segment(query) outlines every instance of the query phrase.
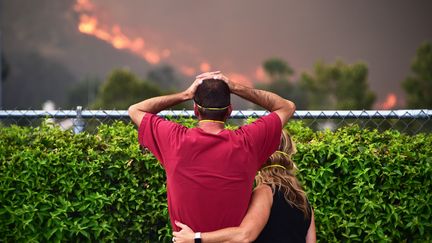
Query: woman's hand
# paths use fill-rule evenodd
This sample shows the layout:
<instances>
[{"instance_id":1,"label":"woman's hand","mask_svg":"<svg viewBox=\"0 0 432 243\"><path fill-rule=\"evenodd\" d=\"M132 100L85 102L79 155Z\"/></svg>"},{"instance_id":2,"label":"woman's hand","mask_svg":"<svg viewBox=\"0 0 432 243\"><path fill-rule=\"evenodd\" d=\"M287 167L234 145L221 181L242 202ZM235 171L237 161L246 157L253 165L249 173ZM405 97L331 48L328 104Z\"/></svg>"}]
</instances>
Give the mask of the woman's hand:
<instances>
[{"instance_id":1,"label":"woman's hand","mask_svg":"<svg viewBox=\"0 0 432 243\"><path fill-rule=\"evenodd\" d=\"M177 221L175 221L175 223L181 230L177 232L173 232L173 242L178 243L194 243L195 234L191 228L186 225L181 223Z\"/></svg>"}]
</instances>

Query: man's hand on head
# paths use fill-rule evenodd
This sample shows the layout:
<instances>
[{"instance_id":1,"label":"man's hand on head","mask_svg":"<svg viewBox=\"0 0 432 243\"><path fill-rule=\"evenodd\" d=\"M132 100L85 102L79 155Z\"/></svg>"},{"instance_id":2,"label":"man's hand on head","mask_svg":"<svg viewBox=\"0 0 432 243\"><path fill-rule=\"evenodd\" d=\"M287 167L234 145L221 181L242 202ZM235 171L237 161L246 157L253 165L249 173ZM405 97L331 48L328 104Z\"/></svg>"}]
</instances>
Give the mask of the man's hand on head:
<instances>
[{"instance_id":1,"label":"man's hand on head","mask_svg":"<svg viewBox=\"0 0 432 243\"><path fill-rule=\"evenodd\" d=\"M228 86L232 94L233 90L235 83L233 82L227 77L223 74L219 74L218 76L217 74L217 79L223 80Z\"/></svg>"},{"instance_id":2,"label":"man's hand on head","mask_svg":"<svg viewBox=\"0 0 432 243\"><path fill-rule=\"evenodd\" d=\"M195 77L198 79L203 79L201 80L210 79L216 79L223 80L229 87L232 93L235 84L226 76L220 71L213 71L211 72L205 72Z\"/></svg>"},{"instance_id":3,"label":"man's hand on head","mask_svg":"<svg viewBox=\"0 0 432 243\"><path fill-rule=\"evenodd\" d=\"M219 71L210 71L212 72L208 72L202 73L196 76L197 79L212 79L214 75L217 75L222 73Z\"/></svg>"},{"instance_id":4,"label":"man's hand on head","mask_svg":"<svg viewBox=\"0 0 432 243\"><path fill-rule=\"evenodd\" d=\"M193 98L198 87L202 82L205 78L196 78L189 88L184 91L184 93L187 101L188 100L193 99Z\"/></svg>"}]
</instances>

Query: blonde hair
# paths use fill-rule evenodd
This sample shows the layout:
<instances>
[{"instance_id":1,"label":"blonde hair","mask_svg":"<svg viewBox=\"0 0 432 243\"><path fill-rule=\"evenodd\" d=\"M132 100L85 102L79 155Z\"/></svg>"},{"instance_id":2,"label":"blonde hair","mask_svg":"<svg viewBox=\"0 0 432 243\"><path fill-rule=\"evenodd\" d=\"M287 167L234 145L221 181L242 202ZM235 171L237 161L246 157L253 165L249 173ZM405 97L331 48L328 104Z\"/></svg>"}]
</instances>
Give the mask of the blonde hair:
<instances>
[{"instance_id":1,"label":"blonde hair","mask_svg":"<svg viewBox=\"0 0 432 243\"><path fill-rule=\"evenodd\" d=\"M255 178L257 186L262 184L269 185L274 193L276 189L283 191L285 200L292 206L296 207L302 211L306 217L310 217L310 209L308 205L306 194L302 188L300 183L295 175L297 168L291 157L297 152L295 144L292 140L291 136L284 130L282 132L281 140L278 151L277 151L270 156Z\"/></svg>"}]
</instances>

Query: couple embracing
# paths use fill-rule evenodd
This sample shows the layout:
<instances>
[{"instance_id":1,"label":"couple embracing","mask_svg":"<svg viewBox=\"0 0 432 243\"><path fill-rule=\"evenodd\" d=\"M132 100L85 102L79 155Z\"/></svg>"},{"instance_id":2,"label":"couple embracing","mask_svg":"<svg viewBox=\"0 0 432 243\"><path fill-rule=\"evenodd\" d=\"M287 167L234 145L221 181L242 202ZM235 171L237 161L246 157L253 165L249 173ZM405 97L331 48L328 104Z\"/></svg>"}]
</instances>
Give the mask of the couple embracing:
<instances>
[{"instance_id":1,"label":"couple embracing","mask_svg":"<svg viewBox=\"0 0 432 243\"><path fill-rule=\"evenodd\" d=\"M295 110L294 103L270 92L247 87L234 82L218 71L204 73L198 76L189 88L179 93L151 98L130 106L129 113L132 120L138 127L138 135L139 143L150 150L162 165L166 173L167 185L168 208L175 242L315 242L315 229L313 211L307 200L306 196L295 176L295 165L290 157L295 151L295 146L287 133L282 131L284 126ZM268 110L270 114L262 117L250 124L242 126L235 130L225 129L225 122L232 110L230 99L231 93L241 97ZM194 103L194 111L199 121L195 128L187 128L177 123L165 120L156 114L175 105L193 99ZM254 180L257 186L253 190Z\"/></svg>"}]
</instances>

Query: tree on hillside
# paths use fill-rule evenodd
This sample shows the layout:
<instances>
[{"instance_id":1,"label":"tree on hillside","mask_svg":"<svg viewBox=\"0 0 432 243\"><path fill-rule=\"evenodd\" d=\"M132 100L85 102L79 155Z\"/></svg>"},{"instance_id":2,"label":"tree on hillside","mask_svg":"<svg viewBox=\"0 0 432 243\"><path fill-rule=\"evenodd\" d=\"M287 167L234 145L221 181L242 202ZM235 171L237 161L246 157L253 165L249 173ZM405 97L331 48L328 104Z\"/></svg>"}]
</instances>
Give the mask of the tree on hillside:
<instances>
[{"instance_id":1,"label":"tree on hillside","mask_svg":"<svg viewBox=\"0 0 432 243\"><path fill-rule=\"evenodd\" d=\"M267 85L262 86L267 90L278 93L280 95L288 99L288 95L292 92L293 85L290 79L294 72L290 66L284 60L276 58L266 60L263 64L263 68L265 73L268 77L271 82Z\"/></svg>"},{"instance_id":2,"label":"tree on hillside","mask_svg":"<svg viewBox=\"0 0 432 243\"><path fill-rule=\"evenodd\" d=\"M108 78L102 85L100 88L96 98L96 102L92 106L93 108L112 109L126 109L132 104L136 103L141 100L157 96L162 95L162 93L160 89L154 85L146 81L140 79L128 70L122 69L117 69L112 72Z\"/></svg>"},{"instance_id":3,"label":"tree on hillside","mask_svg":"<svg viewBox=\"0 0 432 243\"><path fill-rule=\"evenodd\" d=\"M432 108L432 44L425 42L417 49L417 53L411 65L412 74L403 81L402 85L406 93L407 103L408 108Z\"/></svg>"},{"instance_id":4,"label":"tree on hillside","mask_svg":"<svg viewBox=\"0 0 432 243\"><path fill-rule=\"evenodd\" d=\"M263 67L267 75L270 77L271 81L285 80L289 80L289 78L294 72L292 68L283 60L278 58L272 58L267 60L263 63Z\"/></svg>"},{"instance_id":5,"label":"tree on hillside","mask_svg":"<svg viewBox=\"0 0 432 243\"><path fill-rule=\"evenodd\" d=\"M158 85L159 87L163 87L164 89L177 90L183 87L179 87L185 82L183 82L176 76L175 71L171 66L165 65L161 65L163 66L158 66L150 70L147 75L147 79Z\"/></svg>"},{"instance_id":6,"label":"tree on hillside","mask_svg":"<svg viewBox=\"0 0 432 243\"><path fill-rule=\"evenodd\" d=\"M293 69L289 65L286 61L278 58L272 58L267 60L263 64L263 68L265 73L269 79L269 84L259 85L258 88L270 91L275 93L287 99L294 101L298 109L302 109L306 108L307 101L305 98L304 92L302 88L297 82L292 82L291 78L294 73Z\"/></svg>"},{"instance_id":7,"label":"tree on hillside","mask_svg":"<svg viewBox=\"0 0 432 243\"><path fill-rule=\"evenodd\" d=\"M370 109L375 101L375 94L369 89L368 80L367 82L368 69L365 63L356 63L352 65L345 64L340 59L333 64L326 64L322 62L318 62L316 63L312 74L303 73L301 77L301 82L306 91L309 104L308 109Z\"/></svg>"}]
</instances>

